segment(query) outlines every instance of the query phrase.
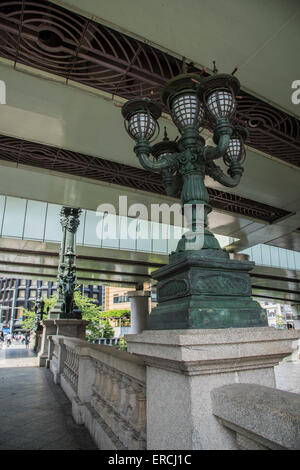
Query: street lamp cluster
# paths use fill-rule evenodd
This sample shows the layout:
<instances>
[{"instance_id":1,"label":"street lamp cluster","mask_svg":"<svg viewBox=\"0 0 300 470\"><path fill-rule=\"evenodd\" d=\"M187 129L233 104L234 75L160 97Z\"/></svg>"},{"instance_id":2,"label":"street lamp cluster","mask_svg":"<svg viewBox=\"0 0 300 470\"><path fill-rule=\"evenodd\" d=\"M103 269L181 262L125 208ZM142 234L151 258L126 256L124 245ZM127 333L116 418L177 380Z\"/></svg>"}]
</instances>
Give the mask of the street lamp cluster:
<instances>
[{"instance_id":1,"label":"street lamp cluster","mask_svg":"<svg viewBox=\"0 0 300 470\"><path fill-rule=\"evenodd\" d=\"M224 74L215 74L207 78L203 78L199 75L186 73L173 78L161 91L161 99L163 104L169 111L174 122L180 133L180 138L178 142L170 141L165 137L163 141L156 144L151 147L150 143L157 135L159 131L158 120L162 112L162 107L148 98L139 98L128 101L122 108L122 112L128 134L135 140L136 144L134 149L142 166L148 170L161 172L166 192L169 196L175 196L181 189L181 197L183 206L201 204L204 208L205 242L203 248L220 248L217 242L209 232L207 228L207 215L211 210L208 199L208 194L204 184L204 175L209 175L223 185L233 187L239 184L243 171L242 164L245 158L244 142L248 135L246 128L233 124L236 107L236 100L240 85L238 79L232 75ZM207 124L213 131L213 139L216 146L206 146L205 141L201 135L201 128ZM223 171L214 161L222 157L228 169L227 176ZM188 246L181 242L178 247L187 251ZM191 220L191 225L195 225L195 221ZM193 235L197 238L195 230Z\"/></svg>"},{"instance_id":2,"label":"street lamp cluster","mask_svg":"<svg viewBox=\"0 0 300 470\"><path fill-rule=\"evenodd\" d=\"M244 141L247 137L247 130L240 126L232 126L236 108L236 99L240 86L238 79L232 75L224 74L217 74L206 78L193 74L182 74L171 80L163 89L161 93L162 102L168 109L176 126L181 134L184 146L191 148L197 153L199 158L206 162L222 157L233 173L234 168L242 163L245 156ZM161 116L162 107L148 98L138 98L129 101L122 107L122 113L127 123L127 130L130 136L139 144L148 144L154 136L158 127L157 119ZM206 147L200 139L195 146L195 141L200 134L199 130L206 122L214 129L214 140L219 148ZM164 159L164 164L151 168L159 170L163 167L171 166L167 156L167 152L159 156ZM193 143L187 140L188 137L194 139ZM173 148L170 148L170 155L174 153ZM136 150L138 154L139 147Z\"/></svg>"},{"instance_id":3,"label":"street lamp cluster","mask_svg":"<svg viewBox=\"0 0 300 470\"><path fill-rule=\"evenodd\" d=\"M162 112L162 106L148 98L138 98L126 102L122 109L126 130L136 143L134 149L141 165L148 170L161 173L166 195L176 196L180 193L188 230L179 241L175 252L170 255L170 264L151 274L157 281L158 305L149 316L148 329L197 328L216 328L254 326L267 326L267 318L258 303L252 300L250 277L248 273L253 267L252 262L231 260L228 253L221 248L217 240L208 228L207 216L212 209L209 203L209 195L204 183L206 174L225 186L234 187L238 185L242 176L245 153L244 143L248 135L247 128L234 124L237 104L237 96L240 86L238 79L231 74L214 74L208 77L191 73L185 73L172 78L161 91L161 102L170 114L180 134L179 141L170 141L166 135L162 141L151 146L152 141L160 134L158 121ZM215 146L207 145L200 132L204 126L212 129ZM228 168L227 174L214 162L221 157ZM199 206L202 216L199 220Z\"/></svg>"}]
</instances>

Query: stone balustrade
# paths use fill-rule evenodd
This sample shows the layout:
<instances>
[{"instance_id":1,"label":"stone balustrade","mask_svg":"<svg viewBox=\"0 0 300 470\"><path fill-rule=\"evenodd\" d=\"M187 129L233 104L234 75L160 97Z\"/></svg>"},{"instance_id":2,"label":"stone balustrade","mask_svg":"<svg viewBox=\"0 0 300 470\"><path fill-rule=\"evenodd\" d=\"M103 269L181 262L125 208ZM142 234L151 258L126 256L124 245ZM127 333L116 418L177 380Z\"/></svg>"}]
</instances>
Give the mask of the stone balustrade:
<instances>
[{"instance_id":1,"label":"stone balustrade","mask_svg":"<svg viewBox=\"0 0 300 470\"><path fill-rule=\"evenodd\" d=\"M211 394L213 405L213 413L223 425L234 433L238 449L243 450L300 450L300 398L298 394L288 392L264 386L253 384L231 384L212 390Z\"/></svg>"},{"instance_id":2,"label":"stone balustrade","mask_svg":"<svg viewBox=\"0 0 300 470\"><path fill-rule=\"evenodd\" d=\"M143 362L129 353L108 346L92 344L75 338L69 338L56 335L49 338L49 359L50 369L53 373L55 382L59 383L72 403L72 411L75 421L79 424L84 424L89 430L94 440L101 449L129 450L133 449L140 450L146 449L146 367Z\"/></svg>"},{"instance_id":3,"label":"stone balustrade","mask_svg":"<svg viewBox=\"0 0 300 470\"><path fill-rule=\"evenodd\" d=\"M95 442L101 450L226 450L253 449L300 449L300 396L276 389L274 366L292 353L300 335L299 331L285 331L264 327L208 330L146 330L141 333L126 336L129 351L121 351L112 346L93 344L71 336L47 335L49 345L47 364L53 374L55 383L60 385L72 403L72 414L76 422L86 426Z\"/></svg>"},{"instance_id":4,"label":"stone balustrade","mask_svg":"<svg viewBox=\"0 0 300 470\"><path fill-rule=\"evenodd\" d=\"M63 367L63 375L66 380L68 380L75 392L76 391L77 392L78 383L79 363L79 355L76 351L76 349L72 347L73 345L69 346L65 346L66 348L66 355Z\"/></svg>"}]
</instances>

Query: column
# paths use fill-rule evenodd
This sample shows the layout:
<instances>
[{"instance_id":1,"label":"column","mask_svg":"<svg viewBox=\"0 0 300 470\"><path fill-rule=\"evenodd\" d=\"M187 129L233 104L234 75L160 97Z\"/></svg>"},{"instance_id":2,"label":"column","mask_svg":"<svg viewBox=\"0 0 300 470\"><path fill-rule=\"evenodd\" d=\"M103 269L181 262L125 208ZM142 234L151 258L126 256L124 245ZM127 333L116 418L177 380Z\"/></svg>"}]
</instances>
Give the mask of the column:
<instances>
[{"instance_id":1,"label":"column","mask_svg":"<svg viewBox=\"0 0 300 470\"><path fill-rule=\"evenodd\" d=\"M291 307L293 311L293 318L295 329L300 329L300 305L292 305Z\"/></svg>"},{"instance_id":2,"label":"column","mask_svg":"<svg viewBox=\"0 0 300 470\"><path fill-rule=\"evenodd\" d=\"M296 347L296 341L300 336L300 331L290 330L279 330L267 327L254 327L250 328L202 329L167 330L147 330L135 335L124 335L128 345L128 352L135 354L145 362L147 367L147 450L233 450L238 448L232 431L223 427L212 413L211 391L215 388L234 383L249 383L275 387L274 367Z\"/></svg>"},{"instance_id":3,"label":"column","mask_svg":"<svg viewBox=\"0 0 300 470\"><path fill-rule=\"evenodd\" d=\"M131 310L131 334L136 334L141 332L146 329L147 322L147 318L149 314L149 298L151 294L150 291L137 290L139 291L131 291L127 293L129 300L130 298Z\"/></svg>"},{"instance_id":4,"label":"column","mask_svg":"<svg viewBox=\"0 0 300 470\"><path fill-rule=\"evenodd\" d=\"M40 367L45 367L48 356L48 336L57 334L56 333L57 328L56 326L53 319L46 319L41 323L43 327L43 328L41 344L40 351L38 355L38 363Z\"/></svg>"}]
</instances>

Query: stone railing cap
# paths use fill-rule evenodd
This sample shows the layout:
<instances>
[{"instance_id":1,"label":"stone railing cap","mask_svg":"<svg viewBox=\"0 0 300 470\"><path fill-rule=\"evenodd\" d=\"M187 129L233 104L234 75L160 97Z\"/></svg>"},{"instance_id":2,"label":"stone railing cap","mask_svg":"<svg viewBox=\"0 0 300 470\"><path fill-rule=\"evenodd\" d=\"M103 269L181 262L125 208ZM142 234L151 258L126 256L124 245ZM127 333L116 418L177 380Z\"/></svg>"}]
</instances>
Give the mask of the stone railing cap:
<instances>
[{"instance_id":1,"label":"stone railing cap","mask_svg":"<svg viewBox=\"0 0 300 470\"><path fill-rule=\"evenodd\" d=\"M244 383L227 385L212 390L211 394L213 407L213 414L218 417L241 428L246 430L287 449L300 449L300 396L297 394L255 384Z\"/></svg>"}]
</instances>

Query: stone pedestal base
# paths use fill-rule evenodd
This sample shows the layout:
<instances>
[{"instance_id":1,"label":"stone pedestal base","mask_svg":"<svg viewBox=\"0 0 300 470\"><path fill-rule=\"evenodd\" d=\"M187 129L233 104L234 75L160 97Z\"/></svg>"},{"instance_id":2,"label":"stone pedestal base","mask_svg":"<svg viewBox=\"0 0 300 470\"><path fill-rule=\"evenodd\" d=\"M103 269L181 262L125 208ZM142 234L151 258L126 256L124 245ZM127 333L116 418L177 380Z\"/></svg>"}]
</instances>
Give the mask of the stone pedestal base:
<instances>
[{"instance_id":1,"label":"stone pedestal base","mask_svg":"<svg viewBox=\"0 0 300 470\"><path fill-rule=\"evenodd\" d=\"M51 319L59 319L62 311L62 307L63 301L62 299L58 298L55 305L53 307L49 313L48 318Z\"/></svg>"},{"instance_id":2,"label":"stone pedestal base","mask_svg":"<svg viewBox=\"0 0 300 470\"><path fill-rule=\"evenodd\" d=\"M147 324L147 320L149 313L149 298L151 294L150 291L133 291L128 293L128 297L131 303L131 334L136 334L141 332L146 329Z\"/></svg>"},{"instance_id":3,"label":"stone pedestal base","mask_svg":"<svg viewBox=\"0 0 300 470\"><path fill-rule=\"evenodd\" d=\"M41 348L42 335L43 331L43 326L42 328L41 324L35 332L33 340L33 351L38 354Z\"/></svg>"},{"instance_id":4,"label":"stone pedestal base","mask_svg":"<svg viewBox=\"0 0 300 470\"><path fill-rule=\"evenodd\" d=\"M57 335L71 337L80 339L85 340L85 336L86 326L89 322L84 320L68 319L47 319L42 322L43 328L42 338L41 345L41 349L38 355L39 361L39 366L44 367L49 367L48 354L49 354L48 347L48 337L50 336Z\"/></svg>"},{"instance_id":5,"label":"stone pedestal base","mask_svg":"<svg viewBox=\"0 0 300 470\"><path fill-rule=\"evenodd\" d=\"M85 340L85 335L86 327L89 322L85 320L67 319L57 319L53 321L55 322L54 323L57 328L56 333L56 335L63 336L71 337L80 339Z\"/></svg>"},{"instance_id":6,"label":"stone pedestal base","mask_svg":"<svg viewBox=\"0 0 300 470\"><path fill-rule=\"evenodd\" d=\"M144 331L137 335L125 335L128 346L128 351L139 356L147 364L147 449L163 450L222 449L237 449L234 433L220 424L212 412L211 390L223 385L237 383L249 383L275 387L274 367L286 356L291 354L300 335L300 331L253 327L248 328L173 330Z\"/></svg>"},{"instance_id":7,"label":"stone pedestal base","mask_svg":"<svg viewBox=\"0 0 300 470\"><path fill-rule=\"evenodd\" d=\"M42 321L43 330L42 334L41 347L38 356L38 363L40 367L45 367L48 355L48 336L51 335L55 335L57 327L56 326L53 319L46 319Z\"/></svg>"}]
</instances>

